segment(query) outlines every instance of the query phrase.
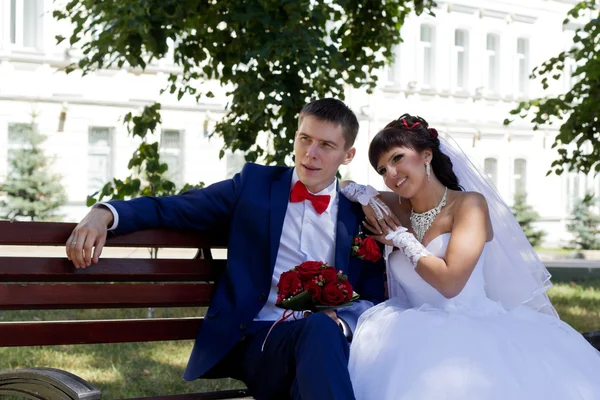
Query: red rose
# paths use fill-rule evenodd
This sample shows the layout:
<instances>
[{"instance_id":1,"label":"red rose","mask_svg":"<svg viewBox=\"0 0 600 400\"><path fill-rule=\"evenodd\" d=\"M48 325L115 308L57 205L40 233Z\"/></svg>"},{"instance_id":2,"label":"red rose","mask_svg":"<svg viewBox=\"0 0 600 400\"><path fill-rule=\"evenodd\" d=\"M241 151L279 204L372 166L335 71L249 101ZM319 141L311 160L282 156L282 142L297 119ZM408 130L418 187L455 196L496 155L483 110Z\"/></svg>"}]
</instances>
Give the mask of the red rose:
<instances>
[{"instance_id":1,"label":"red rose","mask_svg":"<svg viewBox=\"0 0 600 400\"><path fill-rule=\"evenodd\" d=\"M325 280L325 284L338 281L338 271L333 267L326 267L328 268L321 269L320 274L323 278Z\"/></svg>"},{"instance_id":2,"label":"red rose","mask_svg":"<svg viewBox=\"0 0 600 400\"><path fill-rule=\"evenodd\" d=\"M337 282L331 282L333 283L326 284L322 291L321 298L323 305L329 305L333 306L341 304L345 302L346 296L340 288Z\"/></svg>"},{"instance_id":3,"label":"red rose","mask_svg":"<svg viewBox=\"0 0 600 400\"><path fill-rule=\"evenodd\" d=\"M312 298L315 302L318 302L321 296L322 290L322 288L318 285L316 281L312 280L314 281L307 282L305 285L305 290L307 290L310 294Z\"/></svg>"},{"instance_id":4,"label":"red rose","mask_svg":"<svg viewBox=\"0 0 600 400\"><path fill-rule=\"evenodd\" d=\"M287 271L282 273L277 285L278 289L278 294L283 296L285 298L297 294L303 290L302 283L298 274L296 271Z\"/></svg>"},{"instance_id":5,"label":"red rose","mask_svg":"<svg viewBox=\"0 0 600 400\"><path fill-rule=\"evenodd\" d=\"M347 280L343 280L339 282L338 281L338 286L345 296L345 302L349 302L352 298L354 293L353 290L352 286Z\"/></svg>"},{"instance_id":6,"label":"red rose","mask_svg":"<svg viewBox=\"0 0 600 400\"><path fill-rule=\"evenodd\" d=\"M323 262L317 261L307 261L295 267L295 270L298 274L300 279L304 282L311 281L314 277L319 275Z\"/></svg>"},{"instance_id":7,"label":"red rose","mask_svg":"<svg viewBox=\"0 0 600 400\"><path fill-rule=\"evenodd\" d=\"M363 240L359 249L357 255L361 258L368 261L376 262L380 260L382 256L378 245L374 239L369 236Z\"/></svg>"}]
</instances>

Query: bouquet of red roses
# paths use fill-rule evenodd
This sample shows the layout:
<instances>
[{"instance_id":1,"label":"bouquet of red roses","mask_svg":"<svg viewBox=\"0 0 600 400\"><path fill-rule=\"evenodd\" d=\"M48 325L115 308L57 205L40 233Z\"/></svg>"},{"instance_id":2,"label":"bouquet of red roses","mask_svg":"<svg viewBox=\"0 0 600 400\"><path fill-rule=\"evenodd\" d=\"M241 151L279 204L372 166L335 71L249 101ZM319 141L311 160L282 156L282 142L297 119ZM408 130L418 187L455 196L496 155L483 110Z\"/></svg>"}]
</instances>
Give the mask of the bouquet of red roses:
<instances>
[{"instance_id":1,"label":"bouquet of red roses","mask_svg":"<svg viewBox=\"0 0 600 400\"><path fill-rule=\"evenodd\" d=\"M281 275L278 285L278 295L276 305L282 308L298 311L310 310L315 311L320 311L348 306L359 297L354 291L346 276L325 262L317 261L306 261Z\"/></svg>"}]
</instances>

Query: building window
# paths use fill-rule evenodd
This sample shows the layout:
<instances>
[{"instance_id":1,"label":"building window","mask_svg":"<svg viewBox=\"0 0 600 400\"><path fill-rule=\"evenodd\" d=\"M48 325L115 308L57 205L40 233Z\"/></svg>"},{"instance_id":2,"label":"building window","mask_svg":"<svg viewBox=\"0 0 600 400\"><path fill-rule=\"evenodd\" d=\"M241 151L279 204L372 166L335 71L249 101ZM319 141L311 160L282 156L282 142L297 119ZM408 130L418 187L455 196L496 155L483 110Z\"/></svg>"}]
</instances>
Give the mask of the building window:
<instances>
[{"instance_id":1,"label":"building window","mask_svg":"<svg viewBox=\"0 0 600 400\"><path fill-rule=\"evenodd\" d=\"M399 78L399 70L400 66L399 62L400 56L400 46L395 46L393 50L393 60L391 64L387 66L387 79L388 83L393 84L398 83L400 79Z\"/></svg>"},{"instance_id":2,"label":"building window","mask_svg":"<svg viewBox=\"0 0 600 400\"><path fill-rule=\"evenodd\" d=\"M466 90L468 83L468 64L469 56L468 52L469 48L469 38L467 30L456 30L455 33L453 53L454 60L453 64L455 69L454 82L455 87L458 89Z\"/></svg>"},{"instance_id":3,"label":"building window","mask_svg":"<svg viewBox=\"0 0 600 400\"><path fill-rule=\"evenodd\" d=\"M226 158L226 178L228 179L233 177L236 173L240 172L246 162L245 157L243 152L227 152L225 156Z\"/></svg>"},{"instance_id":4,"label":"building window","mask_svg":"<svg viewBox=\"0 0 600 400\"><path fill-rule=\"evenodd\" d=\"M434 26L423 24L420 28L420 43L419 52L420 50L419 60L421 60L422 64L420 69L422 74L421 81L424 87L433 87L435 83L435 28Z\"/></svg>"},{"instance_id":5,"label":"building window","mask_svg":"<svg viewBox=\"0 0 600 400\"><path fill-rule=\"evenodd\" d=\"M486 158L484 161L484 171L486 175L491 182L495 187L497 187L498 179L498 162L496 158Z\"/></svg>"},{"instance_id":6,"label":"building window","mask_svg":"<svg viewBox=\"0 0 600 400\"><path fill-rule=\"evenodd\" d=\"M162 130L161 135L160 157L162 161L168 165L168 169L165 174L165 177L173 182L178 186L183 185L183 151L182 153L183 145L183 135L181 130Z\"/></svg>"},{"instance_id":7,"label":"building window","mask_svg":"<svg viewBox=\"0 0 600 400\"><path fill-rule=\"evenodd\" d=\"M5 19L9 26L9 38L10 44L19 47L41 50L42 46L43 2L43 0L10 0L6 2L9 11L5 14L8 16L8 21Z\"/></svg>"},{"instance_id":8,"label":"building window","mask_svg":"<svg viewBox=\"0 0 600 400\"><path fill-rule=\"evenodd\" d=\"M487 71L488 77L487 81L488 89L493 92L498 92L500 84L500 39L499 35L495 34L487 34L486 52L487 62Z\"/></svg>"},{"instance_id":9,"label":"building window","mask_svg":"<svg viewBox=\"0 0 600 400\"><path fill-rule=\"evenodd\" d=\"M517 60L518 64L517 68L518 84L518 93L525 95L527 94L529 82L529 40L525 38L519 38L517 41Z\"/></svg>"},{"instance_id":10,"label":"building window","mask_svg":"<svg viewBox=\"0 0 600 400\"><path fill-rule=\"evenodd\" d=\"M207 119L205 119L203 123L203 136L204 138L208 138L209 134L209 120Z\"/></svg>"},{"instance_id":11,"label":"building window","mask_svg":"<svg viewBox=\"0 0 600 400\"><path fill-rule=\"evenodd\" d=\"M113 129L106 127L90 127L88 134L88 194L92 194L102 189L104 185L110 181L113 177Z\"/></svg>"},{"instance_id":12,"label":"building window","mask_svg":"<svg viewBox=\"0 0 600 400\"><path fill-rule=\"evenodd\" d=\"M583 198L585 194L585 175L580 174L571 172L566 177L567 180L566 185L567 196L566 197L566 213L572 213L574 208Z\"/></svg>"},{"instance_id":13,"label":"building window","mask_svg":"<svg viewBox=\"0 0 600 400\"><path fill-rule=\"evenodd\" d=\"M527 189L526 185L527 183L526 179L527 169L527 163L525 159L514 159L514 186L515 194L525 194Z\"/></svg>"}]
</instances>

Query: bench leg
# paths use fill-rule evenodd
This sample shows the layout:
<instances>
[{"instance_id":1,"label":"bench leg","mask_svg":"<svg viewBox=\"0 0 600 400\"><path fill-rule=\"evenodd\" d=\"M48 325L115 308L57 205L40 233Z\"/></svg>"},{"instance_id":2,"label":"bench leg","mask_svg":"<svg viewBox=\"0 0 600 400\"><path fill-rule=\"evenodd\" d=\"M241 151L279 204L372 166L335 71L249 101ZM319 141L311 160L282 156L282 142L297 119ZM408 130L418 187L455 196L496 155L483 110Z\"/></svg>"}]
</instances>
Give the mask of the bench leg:
<instances>
[{"instance_id":1,"label":"bench leg","mask_svg":"<svg viewBox=\"0 0 600 400\"><path fill-rule=\"evenodd\" d=\"M27 399L46 400L97 400L101 399L101 391L85 380L75 375L63 370L51 368L30 368L26 369L21 369L0 371L0 398L6 395L14 395L23 397Z\"/></svg>"}]
</instances>

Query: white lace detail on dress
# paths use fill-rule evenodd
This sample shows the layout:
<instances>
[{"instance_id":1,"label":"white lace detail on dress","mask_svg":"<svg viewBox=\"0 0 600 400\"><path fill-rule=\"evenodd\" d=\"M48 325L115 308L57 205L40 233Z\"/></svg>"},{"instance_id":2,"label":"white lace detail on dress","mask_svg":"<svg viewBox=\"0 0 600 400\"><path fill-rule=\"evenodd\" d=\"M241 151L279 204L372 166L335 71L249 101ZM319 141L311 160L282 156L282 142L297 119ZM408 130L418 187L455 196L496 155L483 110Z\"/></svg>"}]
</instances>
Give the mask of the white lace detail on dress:
<instances>
[{"instance_id":1,"label":"white lace detail on dress","mask_svg":"<svg viewBox=\"0 0 600 400\"><path fill-rule=\"evenodd\" d=\"M399 248L407 257L411 264L412 264L415 269L420 258L431 254L415 237L413 234L408 232L407 228L403 227L399 227L396 231L389 233L386 237L387 240L391 240L395 246Z\"/></svg>"}]
</instances>

